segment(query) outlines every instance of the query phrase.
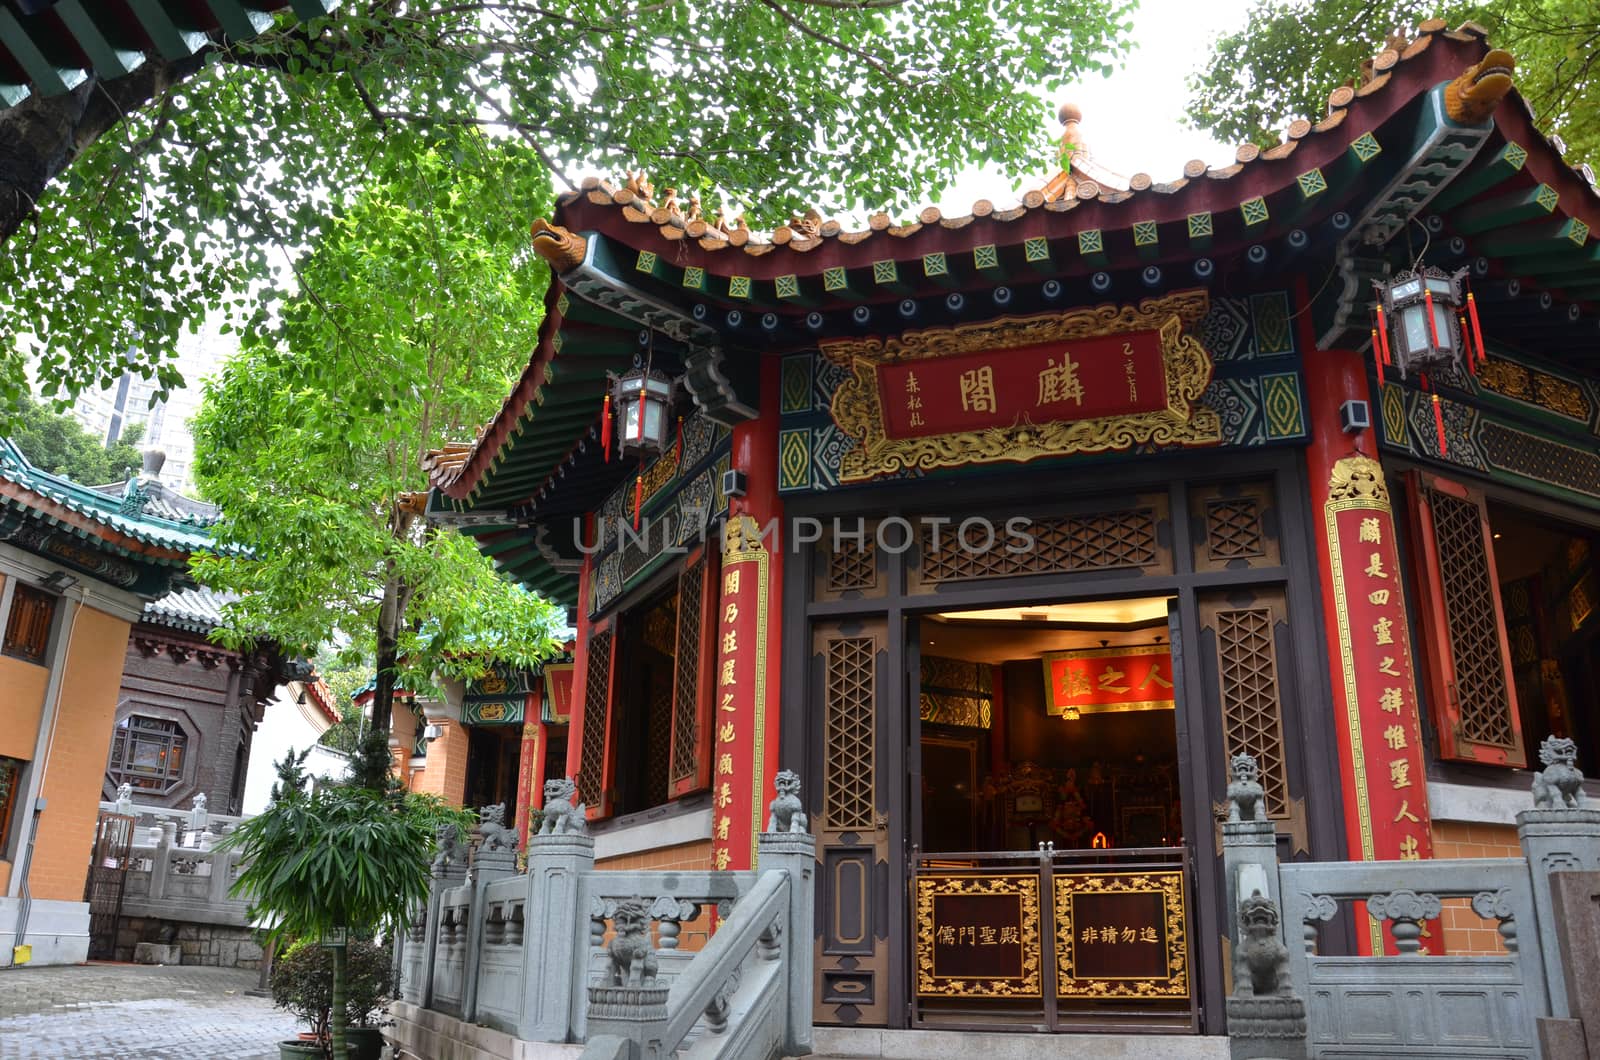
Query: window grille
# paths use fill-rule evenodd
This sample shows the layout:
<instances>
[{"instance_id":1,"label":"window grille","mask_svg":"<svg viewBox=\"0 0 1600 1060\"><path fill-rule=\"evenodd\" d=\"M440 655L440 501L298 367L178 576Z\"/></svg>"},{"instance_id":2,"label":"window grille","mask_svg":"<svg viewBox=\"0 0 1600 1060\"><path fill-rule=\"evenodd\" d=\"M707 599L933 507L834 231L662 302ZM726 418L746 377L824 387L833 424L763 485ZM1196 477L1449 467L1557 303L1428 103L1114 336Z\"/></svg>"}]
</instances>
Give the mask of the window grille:
<instances>
[{"instance_id":1,"label":"window grille","mask_svg":"<svg viewBox=\"0 0 1600 1060\"><path fill-rule=\"evenodd\" d=\"M114 734L108 773L114 785L128 783L137 789L160 793L168 792L182 780L187 734L181 726L170 720L134 714L119 720Z\"/></svg>"},{"instance_id":2,"label":"window grille","mask_svg":"<svg viewBox=\"0 0 1600 1060\"><path fill-rule=\"evenodd\" d=\"M18 584L15 590L0 653L40 665L45 663L57 598L34 587Z\"/></svg>"}]
</instances>

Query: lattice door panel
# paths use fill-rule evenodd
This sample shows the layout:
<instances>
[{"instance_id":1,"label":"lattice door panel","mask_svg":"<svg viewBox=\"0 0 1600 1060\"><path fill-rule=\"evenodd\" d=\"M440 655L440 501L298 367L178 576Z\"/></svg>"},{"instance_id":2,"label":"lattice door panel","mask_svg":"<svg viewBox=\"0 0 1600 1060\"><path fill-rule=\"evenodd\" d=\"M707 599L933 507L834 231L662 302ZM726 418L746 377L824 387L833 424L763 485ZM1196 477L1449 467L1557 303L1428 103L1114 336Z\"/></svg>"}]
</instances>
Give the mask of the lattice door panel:
<instances>
[{"instance_id":1,"label":"lattice door panel","mask_svg":"<svg viewBox=\"0 0 1600 1060\"><path fill-rule=\"evenodd\" d=\"M816 545L813 599L819 601L849 598L874 598L883 596L887 589L886 557L878 547L876 523L845 518L833 523L824 522L822 537ZM898 545L901 536L885 539ZM903 531L892 531L903 536Z\"/></svg>"},{"instance_id":2,"label":"lattice door panel","mask_svg":"<svg viewBox=\"0 0 1600 1060\"><path fill-rule=\"evenodd\" d=\"M716 662L714 585L708 580L715 575L714 550L706 550L684 569L678 580L678 599L674 678L671 717L671 794L679 795L710 785L710 690L711 672Z\"/></svg>"},{"instance_id":3,"label":"lattice door panel","mask_svg":"<svg viewBox=\"0 0 1600 1060\"><path fill-rule=\"evenodd\" d=\"M889 921L899 915L896 908L884 909L880 900L888 879L888 791L894 781L884 772L881 741L889 728L882 707L895 699L889 676L884 671L888 629L882 619L820 625L814 628L809 698L820 729L820 754L812 791L820 791L819 834L819 924L815 1019L824 1024L885 1025L889 1011Z\"/></svg>"},{"instance_id":4,"label":"lattice door panel","mask_svg":"<svg viewBox=\"0 0 1600 1060\"><path fill-rule=\"evenodd\" d=\"M581 797L593 812L602 812L607 785L607 739L610 726L613 661L614 629L608 628L591 634L587 647L587 657L584 679L583 712L579 767L576 782Z\"/></svg>"},{"instance_id":5,"label":"lattice door panel","mask_svg":"<svg viewBox=\"0 0 1600 1060\"><path fill-rule=\"evenodd\" d=\"M1281 598L1273 593L1265 599L1258 596L1258 606L1232 607L1216 601L1202 605L1202 622L1215 636L1225 761L1242 752L1252 755L1258 762L1268 815L1277 819L1289 817L1288 771L1275 626L1281 613Z\"/></svg>"},{"instance_id":6,"label":"lattice door panel","mask_svg":"<svg viewBox=\"0 0 1600 1060\"><path fill-rule=\"evenodd\" d=\"M1486 505L1481 493L1445 479L1413 474L1410 481L1416 574L1422 597L1423 660L1429 680L1429 698L1443 758L1526 766L1502 602Z\"/></svg>"}]
</instances>

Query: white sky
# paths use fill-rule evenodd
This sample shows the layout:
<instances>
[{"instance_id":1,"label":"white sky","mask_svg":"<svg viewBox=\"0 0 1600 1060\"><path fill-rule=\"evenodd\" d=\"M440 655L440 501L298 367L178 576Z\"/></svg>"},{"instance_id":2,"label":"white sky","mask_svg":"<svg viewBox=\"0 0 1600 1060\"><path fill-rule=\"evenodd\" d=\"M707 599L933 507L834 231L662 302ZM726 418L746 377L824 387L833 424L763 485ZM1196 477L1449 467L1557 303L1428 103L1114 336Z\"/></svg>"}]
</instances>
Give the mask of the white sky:
<instances>
[{"instance_id":1,"label":"white sky","mask_svg":"<svg viewBox=\"0 0 1600 1060\"><path fill-rule=\"evenodd\" d=\"M1219 144L1208 135L1182 125L1189 93L1185 79L1207 59L1211 39L1245 24L1250 0L1141 0L1130 39L1136 46L1123 65L1110 78L1098 78L1070 86L1055 103L1075 102L1083 112L1080 130L1097 163L1126 175L1147 171L1157 183L1178 179L1187 160L1199 158L1214 166L1231 164L1236 144ZM997 202L1014 199L1010 191L1013 181L1023 175L971 170L936 205L950 216L966 214L975 200L986 197ZM1052 173L1028 174L1024 187L1038 187ZM1052 135L1059 135L1052 108L1049 119Z\"/></svg>"}]
</instances>

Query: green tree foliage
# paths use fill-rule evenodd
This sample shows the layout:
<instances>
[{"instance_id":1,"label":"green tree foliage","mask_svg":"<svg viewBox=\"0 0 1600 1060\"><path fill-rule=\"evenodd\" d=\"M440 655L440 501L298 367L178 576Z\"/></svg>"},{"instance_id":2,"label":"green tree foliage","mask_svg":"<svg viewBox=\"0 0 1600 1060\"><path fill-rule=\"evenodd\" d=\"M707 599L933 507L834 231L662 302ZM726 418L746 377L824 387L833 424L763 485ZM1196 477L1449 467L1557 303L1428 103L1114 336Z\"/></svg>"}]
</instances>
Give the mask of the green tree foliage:
<instances>
[{"instance_id":1,"label":"green tree foliage","mask_svg":"<svg viewBox=\"0 0 1600 1060\"><path fill-rule=\"evenodd\" d=\"M585 0L556 4L467 2L432 5L401 1L345 4L334 16L299 24L288 18L253 41L209 47L193 60L152 60L136 74L0 111L0 139L14 155L0 175L0 238L10 241L0 263L0 336L18 336L44 360L50 396L75 394L122 371L121 350L134 349L138 368L169 387L179 380L171 358L178 334L212 307L239 302L303 248L320 244L345 206L381 173L383 157L412 153L443 127L488 126L519 139L551 167L608 173L643 166L659 186L702 195L709 214L729 192L749 207L751 224L779 221L811 201L824 209L865 204L900 210L934 195L965 165L991 161L1025 177L1047 155L1049 102L1032 95L1110 68L1128 31L1129 0L736 0L714 3L668 0L632 6ZM21 351L0 340L0 399L14 390Z\"/></svg>"},{"instance_id":2,"label":"green tree foliage","mask_svg":"<svg viewBox=\"0 0 1600 1060\"><path fill-rule=\"evenodd\" d=\"M1257 0L1245 27L1216 41L1207 67L1192 79L1192 122L1231 142L1277 143L1279 133L1294 117L1320 118L1330 90L1358 76L1362 63L1381 50L1397 27L1414 27L1420 20L1437 17L1456 25L1469 19L1487 28L1492 45L1510 50L1517 60L1517 87L1531 104L1544 131L1560 133L1569 147L1568 160L1600 162L1600 129L1593 117L1600 109L1600 6L1592 0L1493 0L1487 3L1407 0Z\"/></svg>"},{"instance_id":3,"label":"green tree foliage","mask_svg":"<svg viewBox=\"0 0 1600 1060\"><path fill-rule=\"evenodd\" d=\"M192 425L196 444L195 475L204 493L226 513L213 533L226 548L194 561L195 576L205 585L241 593L216 636L229 646L267 636L288 650L310 655L321 644L340 643L376 662L375 726L386 730L395 682L426 691L435 672L469 679L481 673L487 657L529 666L553 652L562 615L547 603L498 576L469 540L426 524L417 502L428 486L420 462L426 452L464 434L496 412L535 343L547 270L526 245L525 217L548 207L549 189L543 171L522 147L490 147L470 132L421 151L384 160L384 179L330 221L326 235L296 271L301 291L284 305L279 325L248 330L238 353L210 385Z\"/></svg>"},{"instance_id":4,"label":"green tree foliage","mask_svg":"<svg viewBox=\"0 0 1600 1060\"><path fill-rule=\"evenodd\" d=\"M102 485L122 480L142 467L142 455L139 445L143 438L144 424L135 424L124 430L117 442L105 446L71 416L58 412L34 400L24 392L16 395L16 417L12 422L11 439L36 467L86 485Z\"/></svg>"}]
</instances>

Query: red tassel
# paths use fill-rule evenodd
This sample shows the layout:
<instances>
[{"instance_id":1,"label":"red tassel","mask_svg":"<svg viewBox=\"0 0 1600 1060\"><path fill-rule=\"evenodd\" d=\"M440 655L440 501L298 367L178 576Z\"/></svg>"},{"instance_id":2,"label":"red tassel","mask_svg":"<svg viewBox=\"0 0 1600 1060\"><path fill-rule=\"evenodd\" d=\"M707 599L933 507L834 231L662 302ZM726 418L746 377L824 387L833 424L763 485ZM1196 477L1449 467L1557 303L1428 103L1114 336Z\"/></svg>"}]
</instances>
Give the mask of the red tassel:
<instances>
[{"instance_id":1,"label":"red tassel","mask_svg":"<svg viewBox=\"0 0 1600 1060\"><path fill-rule=\"evenodd\" d=\"M677 417L676 432L676 442L674 463L681 465L683 454L683 416Z\"/></svg>"},{"instance_id":2,"label":"red tassel","mask_svg":"<svg viewBox=\"0 0 1600 1060\"><path fill-rule=\"evenodd\" d=\"M612 426L611 405L611 395L607 393L604 400L601 433L601 440L606 462L609 463L611 458Z\"/></svg>"},{"instance_id":3,"label":"red tassel","mask_svg":"<svg viewBox=\"0 0 1600 1060\"><path fill-rule=\"evenodd\" d=\"M1433 302L1431 291L1424 286L1425 302L1431 338L1433 347L1437 349L1440 345L1434 313Z\"/></svg>"},{"instance_id":4,"label":"red tassel","mask_svg":"<svg viewBox=\"0 0 1600 1060\"><path fill-rule=\"evenodd\" d=\"M633 528L637 531L640 525L641 512L643 495L643 477L640 473L636 478L634 502L634 509Z\"/></svg>"},{"instance_id":5,"label":"red tassel","mask_svg":"<svg viewBox=\"0 0 1600 1060\"><path fill-rule=\"evenodd\" d=\"M1469 374L1475 376L1476 372L1476 358L1470 343L1466 318L1458 315L1458 322L1462 341L1465 347L1466 356L1465 361Z\"/></svg>"},{"instance_id":6,"label":"red tassel","mask_svg":"<svg viewBox=\"0 0 1600 1060\"><path fill-rule=\"evenodd\" d=\"M1481 326L1473 293L1469 291L1467 297L1468 314L1472 325L1473 335L1476 345L1478 359L1480 363L1487 361Z\"/></svg>"},{"instance_id":7,"label":"red tassel","mask_svg":"<svg viewBox=\"0 0 1600 1060\"><path fill-rule=\"evenodd\" d=\"M1431 395L1431 400L1436 428L1439 451L1441 456L1447 455L1447 447L1444 420L1439 396L1435 393Z\"/></svg>"},{"instance_id":8,"label":"red tassel","mask_svg":"<svg viewBox=\"0 0 1600 1060\"><path fill-rule=\"evenodd\" d=\"M1380 346L1381 362L1387 368L1391 362L1385 315L1381 305L1377 308L1378 336Z\"/></svg>"}]
</instances>

